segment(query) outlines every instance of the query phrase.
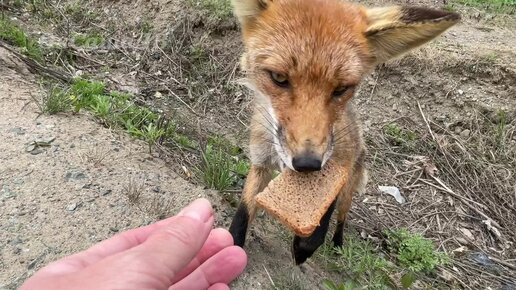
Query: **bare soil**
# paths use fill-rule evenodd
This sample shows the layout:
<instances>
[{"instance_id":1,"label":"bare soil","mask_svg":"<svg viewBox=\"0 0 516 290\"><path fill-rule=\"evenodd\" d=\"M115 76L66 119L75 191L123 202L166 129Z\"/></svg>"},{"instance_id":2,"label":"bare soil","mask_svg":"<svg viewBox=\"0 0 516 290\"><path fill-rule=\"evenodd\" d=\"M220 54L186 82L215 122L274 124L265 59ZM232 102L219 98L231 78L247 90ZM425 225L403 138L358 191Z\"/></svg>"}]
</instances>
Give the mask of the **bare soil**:
<instances>
[{"instance_id":1,"label":"bare soil","mask_svg":"<svg viewBox=\"0 0 516 290\"><path fill-rule=\"evenodd\" d=\"M374 241L382 240L382 229L404 227L423 233L454 258L456 264L438 271L433 288L486 289L514 289L516 272L516 226L516 152L516 16L500 15L474 8L459 7L464 20L430 45L376 69L363 83L354 101L359 110L369 148L370 181L365 194L355 197L348 229ZM235 209L215 191L205 189L183 171L183 166L190 167L197 157L187 152L170 151L148 154L146 145L119 132L104 128L87 114L38 115L33 97L43 93L33 74L9 52L0 49L0 130L3 141L0 145L0 289L14 289L35 271L48 262L82 249L119 231L146 224L175 211L198 196L209 197L217 208L219 226L227 227ZM96 1L84 3L84 9L94 11L100 16L92 21L75 21L72 29L84 31L96 28L109 34L110 45L97 49L78 49L71 73L80 71L105 81L114 88L133 92L140 102L161 111L181 124L180 129L195 139L218 133L239 145L246 144L250 99L247 92L234 83L239 77L237 62L241 49L240 36L234 19L213 19L208 12L180 1L151 0L147 1ZM284 289L318 289L324 277L339 278L339 274L329 272L313 258L302 269L291 265L289 233L275 221L262 214L250 229L248 244L249 265L244 274L232 285L232 289L272 289L273 282L283 281ZM16 14L22 24L37 35L43 43L64 45L67 36L62 27L42 24L29 14ZM393 122L418 136L408 144L395 144L385 133L385 126ZM392 197L379 192L378 185L397 186L408 202L399 205ZM140 185L145 198L133 204L127 193ZM27 151L28 143L39 139L52 141L49 146ZM472 256L484 252L494 264L481 264ZM410 3L438 7L444 6L434 1L418 1ZM502 122L497 113L505 111L503 134L496 137ZM440 174L427 174L434 164ZM202 51L201 56L192 55L192 47ZM150 33L142 29L144 22L151 25ZM433 142L440 144L437 148L427 145ZM376 5L392 3L378 0Z\"/></svg>"}]
</instances>

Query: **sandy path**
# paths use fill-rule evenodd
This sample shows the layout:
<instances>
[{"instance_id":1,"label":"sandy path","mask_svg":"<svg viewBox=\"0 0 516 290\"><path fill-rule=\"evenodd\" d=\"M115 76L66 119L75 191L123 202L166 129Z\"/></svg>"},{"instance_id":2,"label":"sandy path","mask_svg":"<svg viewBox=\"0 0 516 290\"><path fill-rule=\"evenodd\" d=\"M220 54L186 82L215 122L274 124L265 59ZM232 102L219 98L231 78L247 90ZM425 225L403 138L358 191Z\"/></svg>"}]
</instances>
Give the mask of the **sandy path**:
<instances>
[{"instance_id":1,"label":"sandy path","mask_svg":"<svg viewBox=\"0 0 516 290\"><path fill-rule=\"evenodd\" d=\"M103 128L86 115L66 116L38 116L35 104L31 102L31 94L36 95L39 88L31 75L4 50L0 50L0 169L0 289L14 289L37 269L51 261L85 248L122 230L147 224L155 220L155 216L130 205L126 196L122 192L129 182L130 177L134 176L143 187L144 194L158 196L171 201L171 213L197 197L210 197L216 204L219 200L209 192L193 186L179 177L160 159L150 157L145 144ZM27 144L36 140L45 140L54 139L48 147L37 148L31 152L26 151Z\"/></svg>"}]
</instances>

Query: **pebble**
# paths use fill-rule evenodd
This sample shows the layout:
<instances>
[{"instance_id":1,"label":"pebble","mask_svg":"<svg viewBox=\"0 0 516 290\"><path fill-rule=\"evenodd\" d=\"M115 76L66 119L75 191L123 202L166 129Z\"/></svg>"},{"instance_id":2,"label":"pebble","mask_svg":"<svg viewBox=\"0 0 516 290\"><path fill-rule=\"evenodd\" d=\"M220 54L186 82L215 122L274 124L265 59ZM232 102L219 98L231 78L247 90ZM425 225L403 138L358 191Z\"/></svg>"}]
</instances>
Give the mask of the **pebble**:
<instances>
[{"instance_id":1,"label":"pebble","mask_svg":"<svg viewBox=\"0 0 516 290\"><path fill-rule=\"evenodd\" d=\"M14 238L14 239L10 241L10 244L13 246L15 246L22 243L23 241L18 237Z\"/></svg>"},{"instance_id":2,"label":"pebble","mask_svg":"<svg viewBox=\"0 0 516 290\"><path fill-rule=\"evenodd\" d=\"M4 185L3 185L0 191L0 192L2 195L2 200L5 199L13 197L17 194L16 193L10 190L8 186Z\"/></svg>"},{"instance_id":3,"label":"pebble","mask_svg":"<svg viewBox=\"0 0 516 290\"><path fill-rule=\"evenodd\" d=\"M67 206L67 210L70 211L74 211L77 207L77 203L71 203L71 204Z\"/></svg>"},{"instance_id":4,"label":"pebble","mask_svg":"<svg viewBox=\"0 0 516 290\"><path fill-rule=\"evenodd\" d=\"M37 155L43 153L43 149L39 148L37 148L35 149L30 151L30 154L33 155Z\"/></svg>"},{"instance_id":5,"label":"pebble","mask_svg":"<svg viewBox=\"0 0 516 290\"><path fill-rule=\"evenodd\" d=\"M460 136L463 138L468 138L470 135L471 131L468 129L466 129L464 130L460 133Z\"/></svg>"},{"instance_id":6,"label":"pebble","mask_svg":"<svg viewBox=\"0 0 516 290\"><path fill-rule=\"evenodd\" d=\"M18 135L23 135L25 134L25 130L24 129L19 127L16 127L12 129L9 131Z\"/></svg>"},{"instance_id":7,"label":"pebble","mask_svg":"<svg viewBox=\"0 0 516 290\"><path fill-rule=\"evenodd\" d=\"M65 178L66 181L75 180L85 179L86 177L86 175L84 173L76 171L71 171L66 173Z\"/></svg>"}]
</instances>

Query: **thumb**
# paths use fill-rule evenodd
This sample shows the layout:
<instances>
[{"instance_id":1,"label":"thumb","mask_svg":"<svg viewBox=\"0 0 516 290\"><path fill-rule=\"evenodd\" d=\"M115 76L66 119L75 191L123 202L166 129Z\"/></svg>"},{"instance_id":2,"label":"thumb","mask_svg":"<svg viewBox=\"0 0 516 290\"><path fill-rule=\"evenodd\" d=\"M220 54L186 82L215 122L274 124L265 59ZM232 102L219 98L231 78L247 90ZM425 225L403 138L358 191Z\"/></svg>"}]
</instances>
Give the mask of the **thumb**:
<instances>
[{"instance_id":1,"label":"thumb","mask_svg":"<svg viewBox=\"0 0 516 290\"><path fill-rule=\"evenodd\" d=\"M185 208L164 227L152 235L142 244L130 250L138 256L142 255L146 261L151 262L153 272L157 273L171 279L179 272L193 259L200 250L208 237L214 223L213 210L210 203L207 199L198 199Z\"/></svg>"}]
</instances>

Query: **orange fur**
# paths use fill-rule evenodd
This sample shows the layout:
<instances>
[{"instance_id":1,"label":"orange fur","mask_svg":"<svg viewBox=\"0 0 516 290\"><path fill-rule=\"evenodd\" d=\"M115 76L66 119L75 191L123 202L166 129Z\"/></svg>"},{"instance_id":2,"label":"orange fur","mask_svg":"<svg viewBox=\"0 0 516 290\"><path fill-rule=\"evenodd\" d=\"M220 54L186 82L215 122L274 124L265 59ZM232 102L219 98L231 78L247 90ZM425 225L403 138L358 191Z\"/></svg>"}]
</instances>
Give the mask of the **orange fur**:
<instances>
[{"instance_id":1,"label":"orange fur","mask_svg":"<svg viewBox=\"0 0 516 290\"><path fill-rule=\"evenodd\" d=\"M250 209L250 220L255 211L254 196L263 189L271 176L266 172L287 166L293 169L293 158L305 154L322 160L322 166L330 158L344 165L351 174L347 184L342 190L337 203L339 222L343 222L350 207L353 193L363 189L367 180L367 174L364 163L365 147L358 121L350 101L356 88L367 73L378 63L400 55L433 39L457 22L459 18L457 14L423 8L398 6L372 9L338 0L233 0L234 9L241 25L245 51L241 59L241 68L246 74L246 83L255 95L255 110L251 123L251 154L252 168L244 189L242 205ZM240 224L235 218L232 225L232 235L242 235L237 229L241 227L247 229L247 220Z\"/></svg>"}]
</instances>

